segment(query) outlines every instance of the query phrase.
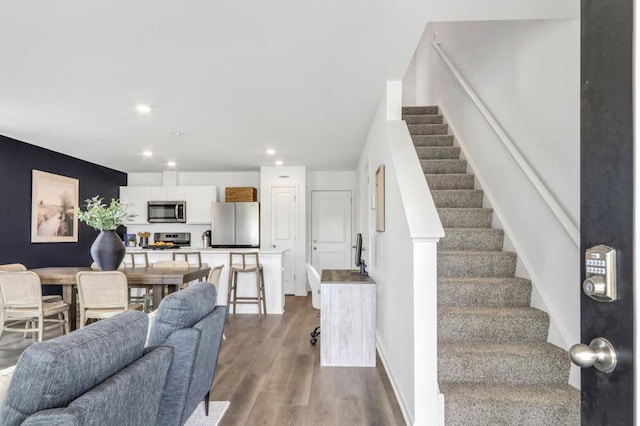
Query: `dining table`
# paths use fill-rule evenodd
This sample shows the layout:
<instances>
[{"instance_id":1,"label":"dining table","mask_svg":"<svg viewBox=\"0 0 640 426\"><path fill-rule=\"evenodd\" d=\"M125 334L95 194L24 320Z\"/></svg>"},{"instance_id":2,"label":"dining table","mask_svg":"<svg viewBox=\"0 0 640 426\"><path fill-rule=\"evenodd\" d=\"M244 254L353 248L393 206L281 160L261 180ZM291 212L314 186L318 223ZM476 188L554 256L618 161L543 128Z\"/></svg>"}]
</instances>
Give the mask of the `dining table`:
<instances>
[{"instance_id":1,"label":"dining table","mask_svg":"<svg viewBox=\"0 0 640 426\"><path fill-rule=\"evenodd\" d=\"M178 289L180 285L193 281L202 281L207 278L211 268L204 265L202 266L191 266L187 268L138 267L126 267L118 270L126 275L129 288L153 288L153 307L158 307L164 295ZM69 305L69 321L71 330L76 329L77 295L77 287L76 276L79 271L96 271L89 267L43 267L29 270L39 275L42 286L57 285L62 286L62 300Z\"/></svg>"}]
</instances>

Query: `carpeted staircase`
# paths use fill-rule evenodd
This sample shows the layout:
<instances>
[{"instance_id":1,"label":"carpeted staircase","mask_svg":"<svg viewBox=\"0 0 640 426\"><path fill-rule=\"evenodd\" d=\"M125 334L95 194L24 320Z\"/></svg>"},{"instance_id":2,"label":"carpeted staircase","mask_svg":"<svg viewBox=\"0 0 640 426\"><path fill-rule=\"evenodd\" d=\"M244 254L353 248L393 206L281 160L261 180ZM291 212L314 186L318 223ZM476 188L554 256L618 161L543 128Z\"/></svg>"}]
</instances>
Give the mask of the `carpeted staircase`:
<instances>
[{"instance_id":1,"label":"carpeted staircase","mask_svg":"<svg viewBox=\"0 0 640 426\"><path fill-rule=\"evenodd\" d=\"M548 314L530 307L531 282L515 276L517 253L503 251L503 230L491 228L493 211L483 207L483 190L474 188L474 175L467 174L467 162L460 158L460 148L452 145L454 140L436 106L403 107L403 117L407 124L446 234L438 245L438 373L440 389L445 397L445 421L447 425L580 425L580 392L567 384L570 367L567 351L546 342L549 325Z\"/></svg>"}]
</instances>

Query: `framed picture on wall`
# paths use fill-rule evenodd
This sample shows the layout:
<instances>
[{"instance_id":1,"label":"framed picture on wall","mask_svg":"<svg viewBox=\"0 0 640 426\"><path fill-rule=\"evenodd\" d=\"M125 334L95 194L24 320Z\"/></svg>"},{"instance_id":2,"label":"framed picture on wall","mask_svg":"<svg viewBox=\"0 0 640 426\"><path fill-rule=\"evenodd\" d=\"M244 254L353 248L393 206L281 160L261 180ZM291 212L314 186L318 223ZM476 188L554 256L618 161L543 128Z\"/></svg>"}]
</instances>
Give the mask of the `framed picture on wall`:
<instances>
[{"instance_id":1,"label":"framed picture on wall","mask_svg":"<svg viewBox=\"0 0 640 426\"><path fill-rule=\"evenodd\" d=\"M378 168L375 175L375 195L376 217L376 231L381 232L385 231L385 167L382 163Z\"/></svg>"},{"instance_id":2,"label":"framed picture on wall","mask_svg":"<svg viewBox=\"0 0 640 426\"><path fill-rule=\"evenodd\" d=\"M79 204L79 181L80 180L37 170L32 170L32 218L31 243L64 242L78 242L78 221L77 212Z\"/></svg>"}]
</instances>

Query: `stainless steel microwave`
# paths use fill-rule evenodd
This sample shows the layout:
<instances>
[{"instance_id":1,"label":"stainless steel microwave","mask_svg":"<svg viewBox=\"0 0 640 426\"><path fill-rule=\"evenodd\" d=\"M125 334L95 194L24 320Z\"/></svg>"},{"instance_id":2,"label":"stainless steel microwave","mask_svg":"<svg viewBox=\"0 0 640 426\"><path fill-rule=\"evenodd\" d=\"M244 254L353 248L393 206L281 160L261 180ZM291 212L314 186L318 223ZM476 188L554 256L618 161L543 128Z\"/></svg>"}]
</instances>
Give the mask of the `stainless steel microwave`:
<instances>
[{"instance_id":1,"label":"stainless steel microwave","mask_svg":"<svg viewBox=\"0 0 640 426\"><path fill-rule=\"evenodd\" d=\"M148 201L147 216L149 223L182 223L186 222L186 201Z\"/></svg>"}]
</instances>

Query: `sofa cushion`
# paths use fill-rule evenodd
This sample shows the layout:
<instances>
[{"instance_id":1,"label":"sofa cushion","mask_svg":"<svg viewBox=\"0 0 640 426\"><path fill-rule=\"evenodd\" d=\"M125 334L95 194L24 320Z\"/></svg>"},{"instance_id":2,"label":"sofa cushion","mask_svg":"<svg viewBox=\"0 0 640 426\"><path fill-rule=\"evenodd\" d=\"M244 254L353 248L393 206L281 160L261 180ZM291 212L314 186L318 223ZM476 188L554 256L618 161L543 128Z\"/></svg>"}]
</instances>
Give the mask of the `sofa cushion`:
<instances>
[{"instance_id":1,"label":"sofa cushion","mask_svg":"<svg viewBox=\"0 0 640 426\"><path fill-rule=\"evenodd\" d=\"M142 356L148 325L147 316L141 312L127 311L110 318L106 319L58 338L34 344L25 350L21 356L14 372L0 415L0 423L4 425L19 425L31 414L41 410L66 406L72 401L124 368Z\"/></svg>"},{"instance_id":2,"label":"sofa cushion","mask_svg":"<svg viewBox=\"0 0 640 426\"><path fill-rule=\"evenodd\" d=\"M214 310L216 301L216 291L214 285L204 282L194 284L191 284L188 288L171 294L162 300L158 309L151 332L151 337L149 343L150 346L161 345L173 331L191 327Z\"/></svg>"}]
</instances>

